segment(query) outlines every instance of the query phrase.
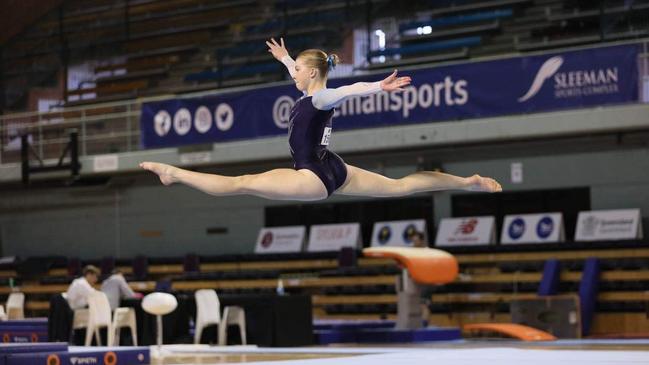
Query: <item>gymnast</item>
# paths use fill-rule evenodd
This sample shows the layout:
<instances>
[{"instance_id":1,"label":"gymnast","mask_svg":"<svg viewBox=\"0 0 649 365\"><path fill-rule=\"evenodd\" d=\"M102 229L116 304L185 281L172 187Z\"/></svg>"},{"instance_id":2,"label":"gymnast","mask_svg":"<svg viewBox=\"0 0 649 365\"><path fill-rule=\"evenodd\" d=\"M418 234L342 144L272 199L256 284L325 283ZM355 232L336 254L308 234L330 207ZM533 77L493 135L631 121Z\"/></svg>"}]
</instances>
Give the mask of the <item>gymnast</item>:
<instances>
[{"instance_id":1,"label":"gymnast","mask_svg":"<svg viewBox=\"0 0 649 365\"><path fill-rule=\"evenodd\" d=\"M142 162L139 167L157 174L164 185L181 183L215 196L226 196L247 194L275 200L315 201L325 199L332 194L379 197L397 197L422 192L456 189L472 191L497 192L502 190L500 184L493 179L477 175L462 177L431 171L419 171L399 179L393 179L345 163L338 155L327 149L331 136L334 108L350 97L368 95L381 92L398 92L412 81L410 77L397 77L397 71L380 81L370 83L360 82L333 89L326 88L327 74L338 62L338 56L315 49L302 51L294 61L290 56L281 37L279 43L272 38L266 42L272 55L286 66L298 90L304 93L291 110L288 136L290 151L294 161L294 167L274 169L263 173L237 176L227 176L195 172L165 164L152 162Z\"/></svg>"}]
</instances>

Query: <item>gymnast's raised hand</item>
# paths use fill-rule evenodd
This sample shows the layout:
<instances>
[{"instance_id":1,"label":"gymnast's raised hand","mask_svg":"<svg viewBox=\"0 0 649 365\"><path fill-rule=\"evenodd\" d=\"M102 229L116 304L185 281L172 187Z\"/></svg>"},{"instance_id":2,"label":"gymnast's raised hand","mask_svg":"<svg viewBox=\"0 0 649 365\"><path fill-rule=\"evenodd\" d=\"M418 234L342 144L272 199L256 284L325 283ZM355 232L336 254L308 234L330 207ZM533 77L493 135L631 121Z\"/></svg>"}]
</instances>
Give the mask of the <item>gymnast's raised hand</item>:
<instances>
[{"instance_id":1,"label":"gymnast's raised hand","mask_svg":"<svg viewBox=\"0 0 649 365\"><path fill-rule=\"evenodd\" d=\"M316 49L308 49L301 52L294 61L281 38L279 43L271 38L266 43L272 56L285 65L298 90L303 91L303 96L296 101L292 111L288 138L293 162L292 168L280 168L257 174L227 176L195 172L160 163L144 162L140 164L142 168L156 173L163 184L182 183L209 194L220 196L247 194L278 200L294 200L307 201L324 199L333 194L380 197L397 197L423 192L453 189L488 192L498 192L502 190L500 184L493 179L476 175L461 177L434 171L419 171L398 179L394 179L347 164L336 154L327 148L332 137L334 109L349 98L384 92L399 92L412 81L408 76L397 77L397 70L383 80L372 82L360 82L336 88L327 88L327 75L339 62L338 56Z\"/></svg>"}]
</instances>

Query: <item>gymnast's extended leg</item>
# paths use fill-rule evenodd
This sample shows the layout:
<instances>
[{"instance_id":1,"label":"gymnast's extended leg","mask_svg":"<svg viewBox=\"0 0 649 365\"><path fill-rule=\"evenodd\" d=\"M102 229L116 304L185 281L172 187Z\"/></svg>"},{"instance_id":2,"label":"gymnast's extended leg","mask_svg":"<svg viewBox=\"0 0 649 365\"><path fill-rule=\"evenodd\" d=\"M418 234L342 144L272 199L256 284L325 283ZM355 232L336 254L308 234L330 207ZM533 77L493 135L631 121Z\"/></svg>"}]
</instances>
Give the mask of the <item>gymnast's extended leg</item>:
<instances>
[{"instance_id":1,"label":"gymnast's extended leg","mask_svg":"<svg viewBox=\"0 0 649 365\"><path fill-rule=\"evenodd\" d=\"M408 195L420 192L445 190L456 189L473 191L494 192L502 191L500 184L493 179L475 175L465 178L438 172L426 171L417 172L399 179L393 179L356 167L347 164L347 181L336 192L336 194L379 197L395 197Z\"/></svg>"},{"instance_id":2,"label":"gymnast's extended leg","mask_svg":"<svg viewBox=\"0 0 649 365\"><path fill-rule=\"evenodd\" d=\"M244 175L231 177L227 176L195 172L160 163L144 162L139 165L144 169L151 171L157 174L164 185L169 185L175 183L181 183L215 196L224 196L248 194L276 200L295 200L308 201L325 199L327 195L326 188L319 178L310 170L276 169L259 174Z\"/></svg>"}]
</instances>

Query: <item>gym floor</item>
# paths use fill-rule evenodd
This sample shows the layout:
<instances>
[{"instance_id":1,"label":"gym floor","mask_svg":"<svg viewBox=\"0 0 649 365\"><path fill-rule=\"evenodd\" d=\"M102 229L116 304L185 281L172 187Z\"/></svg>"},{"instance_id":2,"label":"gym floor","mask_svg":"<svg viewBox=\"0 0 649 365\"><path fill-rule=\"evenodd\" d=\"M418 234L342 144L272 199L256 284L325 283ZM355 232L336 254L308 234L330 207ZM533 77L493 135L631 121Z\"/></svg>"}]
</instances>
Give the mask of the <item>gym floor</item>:
<instances>
[{"instance_id":1,"label":"gym floor","mask_svg":"<svg viewBox=\"0 0 649 365\"><path fill-rule=\"evenodd\" d=\"M494 341L463 341L440 342L412 345L343 346L296 348L257 348L253 346L212 347L208 346L178 345L163 346L160 351L154 345L151 349L152 364L214 364L239 363L283 365L303 364L324 365L344 364L365 365L393 365L397 364L418 365L496 365L533 364L543 365L568 363L572 365L615 364L649 364L649 340L566 340L532 343L528 342L500 340Z\"/></svg>"}]
</instances>

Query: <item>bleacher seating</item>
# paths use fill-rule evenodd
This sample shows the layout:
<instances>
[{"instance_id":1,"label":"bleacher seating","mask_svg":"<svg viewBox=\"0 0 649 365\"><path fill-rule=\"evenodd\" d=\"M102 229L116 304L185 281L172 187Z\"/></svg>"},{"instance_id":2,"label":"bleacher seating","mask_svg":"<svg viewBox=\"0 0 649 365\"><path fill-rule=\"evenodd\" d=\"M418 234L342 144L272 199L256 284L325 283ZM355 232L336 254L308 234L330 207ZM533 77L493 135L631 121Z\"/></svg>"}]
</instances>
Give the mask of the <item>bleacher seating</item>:
<instances>
[{"instance_id":1,"label":"bleacher seating","mask_svg":"<svg viewBox=\"0 0 649 365\"><path fill-rule=\"evenodd\" d=\"M387 48L383 50L373 51L368 55L371 57L401 55L412 55L414 54L419 55L423 53L428 53L440 50L456 49L458 48L475 46L481 43L481 38L478 36L474 36L470 37L466 37L449 40L421 43L394 48Z\"/></svg>"},{"instance_id":2,"label":"bleacher seating","mask_svg":"<svg viewBox=\"0 0 649 365\"><path fill-rule=\"evenodd\" d=\"M539 0L428 1L413 5L418 18L401 17L400 2L369 1L375 6L368 10L366 1L315 1L279 0L264 4L251 0L220 1L188 0L117 2L102 0L74 0L40 20L2 48L2 83L7 86L5 105L18 109L34 86L56 87L63 66L100 60L76 90L67 90L67 96L94 95L93 99L68 102L65 110L48 114L44 118L64 118L71 127L80 117L89 120L84 154L94 153L93 139L111 145L111 153L130 149L107 137L138 113L121 106L105 105L89 112L74 109L75 105L164 93L185 92L287 79L283 66L269 56L263 41L270 36L285 36L292 52L309 47L338 50L354 28L362 28L367 17L394 15L399 34L384 49L369 51L369 59L381 59L365 67L370 70L432 63L517 51L522 52L649 35L649 0L607 2ZM594 324L600 333L611 329L617 315L627 315L645 323L649 299L649 252L639 244L620 245L614 248L598 245L562 247L555 245L515 247L461 248L453 251L460 261L462 274L455 283L428 289L433 322L440 325L502 318L508 314L510 299L535 297L545 260L555 258L562 262L560 293L578 293L585 260L592 255L599 258L602 271L597 311L603 320ZM281 279L289 292L312 293L315 313L318 318L378 318L394 316L396 299L393 285L401 270L388 261L358 259L358 266L338 267L338 252L264 255L232 255L196 257L190 270L182 258L144 258L145 270L134 270L132 259L117 259L110 265L101 265L101 258L82 263L122 269L136 291L152 291L161 280L169 280L172 290L189 291L206 287L229 293L273 293ZM63 292L82 266L80 260L51 257L23 259L0 268L0 294L7 295L15 285L28 295L27 311L43 314L50 295ZM3 161L12 161L11 152L3 155ZM58 131L45 129L55 137Z\"/></svg>"},{"instance_id":3,"label":"bleacher seating","mask_svg":"<svg viewBox=\"0 0 649 365\"><path fill-rule=\"evenodd\" d=\"M649 305L649 250L643 242L608 243L604 242L581 247L577 244L569 246L552 244L524 246L473 247L452 249L460 262L461 274L452 284L425 288L431 313L430 321L436 325L453 325L484 321L508 321L510 300L536 298L544 263L549 258L556 258L561 264L559 295L578 293L585 257L598 257L602 271L593 330L595 334L619 332L621 318L633 318L641 323L646 323L646 310ZM366 319L395 318L396 308L395 282L401 271L391 260L360 258L357 266L338 267L337 252L304 253L257 255L253 254L208 256L198 258L200 267L198 271L183 273L183 257L148 258L149 268L147 277L137 281L131 276L134 259L116 259L114 264L126 274L134 290L147 293L154 290L157 281L164 278L171 281L172 291L189 292L209 287L225 294L271 294L275 292L278 280L282 279L285 290L290 293L310 293L314 301L314 317L326 319ZM11 276L27 296L27 310L29 315L42 314L47 311L50 296L65 291L73 277L67 275L67 261L57 257L47 275L38 281L18 276L15 263L0 273L0 280L6 283ZM4 296L12 292L8 286L0 287L0 295ZM82 262L100 264L102 258Z\"/></svg>"},{"instance_id":4,"label":"bleacher seating","mask_svg":"<svg viewBox=\"0 0 649 365\"><path fill-rule=\"evenodd\" d=\"M385 48L367 52L371 61L362 70L375 70L409 65L428 64L479 56L549 48L638 37L649 35L646 19L649 11L649 1L640 0L629 3L622 0L608 2L601 8L595 2L543 0L428 1L410 4L408 8L416 17L401 15L403 6L398 2L382 0L364 1L299 2L282 0L263 3L251 0L235 0L215 2L200 0L141 1L126 3L112 3L101 0L66 2L13 39L2 49L3 81L6 86L4 105L8 109L26 108L28 90L35 86L55 87L63 64L74 65L90 62L94 67L92 74L67 91L69 105L131 99L140 96L187 92L283 80L287 77L282 67L268 55L263 41L270 36L285 37L292 52L311 47L339 50L353 29L365 29L367 18L394 16L397 23L398 38L388 40Z\"/></svg>"},{"instance_id":5,"label":"bleacher seating","mask_svg":"<svg viewBox=\"0 0 649 365\"><path fill-rule=\"evenodd\" d=\"M67 52L67 62L71 65L87 61L122 58L124 62L116 66L126 71L125 75L103 81L109 85L98 85L85 93L94 92L99 100L105 96L126 98L146 94L145 89L157 87L154 81L162 76L172 65L189 60L188 56L198 50L198 46L211 40L213 31L220 29L226 34L232 21L240 21L254 13L249 10L258 4L254 1L240 0L236 1L210 2L192 0L154 1L108 4L98 0L82 2L67 2L17 37L5 49L3 55L8 85L17 87L10 87L7 101L10 107L13 102L18 102L26 96L20 93L19 86L41 85L45 82L53 83L62 65L61 49ZM42 65L38 74L32 71L34 64ZM99 65L97 73L106 72L108 67ZM86 81L94 84L98 79L92 78Z\"/></svg>"},{"instance_id":6,"label":"bleacher seating","mask_svg":"<svg viewBox=\"0 0 649 365\"><path fill-rule=\"evenodd\" d=\"M506 0L502 1L453 2L445 5L441 4L429 10L419 12L416 20L406 19L399 24L399 47L389 47L368 53L368 58L373 61L368 69L376 69L389 67L446 61L494 52L503 52L511 50L512 42L512 36L507 34L512 23L514 15L519 15L534 2L525 0ZM460 50L455 52L439 53L446 50ZM437 58L427 58L434 54ZM483 50L475 52L476 48ZM390 58L396 56L395 60Z\"/></svg>"},{"instance_id":7,"label":"bleacher seating","mask_svg":"<svg viewBox=\"0 0 649 365\"><path fill-rule=\"evenodd\" d=\"M641 37L649 34L646 20L649 13L649 2L643 1L625 2L621 1L594 2L574 1L562 2L562 7L557 10L547 12L546 17L547 23L533 29L528 38L520 40L517 49L524 51L546 49L565 46Z\"/></svg>"}]
</instances>

